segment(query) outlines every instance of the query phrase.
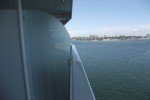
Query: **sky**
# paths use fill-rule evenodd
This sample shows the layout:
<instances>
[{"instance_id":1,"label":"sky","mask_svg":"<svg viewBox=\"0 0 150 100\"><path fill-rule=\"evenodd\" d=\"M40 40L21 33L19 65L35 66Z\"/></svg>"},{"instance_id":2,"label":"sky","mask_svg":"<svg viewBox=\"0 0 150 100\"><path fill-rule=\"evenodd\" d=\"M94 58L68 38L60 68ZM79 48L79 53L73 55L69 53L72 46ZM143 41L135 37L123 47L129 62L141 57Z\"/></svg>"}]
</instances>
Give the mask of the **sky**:
<instances>
[{"instance_id":1,"label":"sky","mask_svg":"<svg viewBox=\"0 0 150 100\"><path fill-rule=\"evenodd\" d=\"M83 36L96 35L100 36L107 35L105 36L125 35L133 35L133 36L137 35L141 35L150 34L150 0L73 0L73 7L72 14L72 18L65 26L69 33L71 37L78 36Z\"/></svg>"}]
</instances>

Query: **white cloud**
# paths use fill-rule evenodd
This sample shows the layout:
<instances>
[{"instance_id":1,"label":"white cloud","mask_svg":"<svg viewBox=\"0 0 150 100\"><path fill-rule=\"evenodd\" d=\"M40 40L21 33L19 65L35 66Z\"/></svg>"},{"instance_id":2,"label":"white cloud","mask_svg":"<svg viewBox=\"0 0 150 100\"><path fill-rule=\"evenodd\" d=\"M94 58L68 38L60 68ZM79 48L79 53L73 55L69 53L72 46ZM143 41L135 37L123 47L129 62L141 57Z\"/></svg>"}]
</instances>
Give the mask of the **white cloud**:
<instances>
[{"instance_id":1,"label":"white cloud","mask_svg":"<svg viewBox=\"0 0 150 100\"><path fill-rule=\"evenodd\" d=\"M133 26L128 26L122 27L118 26L114 27L100 27L96 29L93 31L89 30L91 29L83 30L77 30L79 31L75 30L68 30L71 36L89 36L90 34L97 35L101 35L99 36L104 35L111 35L109 36L116 35L141 35L150 34L150 25L137 25Z\"/></svg>"},{"instance_id":2,"label":"white cloud","mask_svg":"<svg viewBox=\"0 0 150 100\"><path fill-rule=\"evenodd\" d=\"M139 30L136 28L134 28L133 31L135 31L135 32Z\"/></svg>"}]
</instances>

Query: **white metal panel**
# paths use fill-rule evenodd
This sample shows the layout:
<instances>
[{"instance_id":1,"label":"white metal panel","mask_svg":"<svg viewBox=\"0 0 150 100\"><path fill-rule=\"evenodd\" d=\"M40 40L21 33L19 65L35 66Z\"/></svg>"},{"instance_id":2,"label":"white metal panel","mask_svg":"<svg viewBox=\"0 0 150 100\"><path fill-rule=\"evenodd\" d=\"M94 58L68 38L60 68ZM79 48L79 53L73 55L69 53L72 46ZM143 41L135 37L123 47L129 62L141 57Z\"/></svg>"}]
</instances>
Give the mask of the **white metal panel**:
<instances>
[{"instance_id":1,"label":"white metal panel","mask_svg":"<svg viewBox=\"0 0 150 100\"><path fill-rule=\"evenodd\" d=\"M22 62L21 47L19 34L18 15L17 10L0 10L0 100L27 100L26 97L26 91L24 82L24 78Z\"/></svg>"},{"instance_id":2,"label":"white metal panel","mask_svg":"<svg viewBox=\"0 0 150 100\"><path fill-rule=\"evenodd\" d=\"M77 51L74 45L72 45L72 51L71 49L72 53L71 51L72 55L72 59L71 74L71 100L96 100L91 87L86 74L81 61Z\"/></svg>"}]
</instances>

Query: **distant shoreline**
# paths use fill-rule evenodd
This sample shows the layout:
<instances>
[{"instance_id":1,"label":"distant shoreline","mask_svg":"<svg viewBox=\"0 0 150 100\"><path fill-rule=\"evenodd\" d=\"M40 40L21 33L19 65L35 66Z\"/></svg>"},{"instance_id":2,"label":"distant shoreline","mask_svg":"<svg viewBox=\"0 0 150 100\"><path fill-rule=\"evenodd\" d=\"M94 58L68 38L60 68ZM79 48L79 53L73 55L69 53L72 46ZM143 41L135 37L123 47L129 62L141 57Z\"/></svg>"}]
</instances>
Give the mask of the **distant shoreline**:
<instances>
[{"instance_id":1,"label":"distant shoreline","mask_svg":"<svg viewBox=\"0 0 150 100\"><path fill-rule=\"evenodd\" d=\"M118 40L120 39L116 40L111 39L113 40L81 40L71 39L74 41L88 41L92 42L97 41L124 41L122 40ZM150 38L146 38L142 39L123 39L126 40L134 40L132 41L137 40L150 40Z\"/></svg>"},{"instance_id":2,"label":"distant shoreline","mask_svg":"<svg viewBox=\"0 0 150 100\"><path fill-rule=\"evenodd\" d=\"M76 40L85 41L113 41L126 40L145 40L150 39L150 37L134 36L124 36L122 37L72 37L72 40Z\"/></svg>"}]
</instances>

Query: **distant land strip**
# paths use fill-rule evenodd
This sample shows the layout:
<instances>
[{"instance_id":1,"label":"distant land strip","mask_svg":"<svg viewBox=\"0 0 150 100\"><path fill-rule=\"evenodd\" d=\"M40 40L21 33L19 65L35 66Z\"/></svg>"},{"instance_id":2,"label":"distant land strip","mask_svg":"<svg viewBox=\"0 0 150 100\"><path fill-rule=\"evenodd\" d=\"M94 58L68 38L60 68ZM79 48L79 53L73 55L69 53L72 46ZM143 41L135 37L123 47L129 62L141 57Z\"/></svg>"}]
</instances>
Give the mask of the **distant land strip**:
<instances>
[{"instance_id":1,"label":"distant land strip","mask_svg":"<svg viewBox=\"0 0 150 100\"><path fill-rule=\"evenodd\" d=\"M88 37L79 37L81 36L76 37L72 37L72 40L81 40L85 41L83 40L88 41L105 41L109 40L107 41L112 40L132 40L145 39L150 39L150 34L146 34L146 36L127 36L123 35L117 36L110 36L112 37L108 36L105 36L99 37L96 35L91 35Z\"/></svg>"}]
</instances>

